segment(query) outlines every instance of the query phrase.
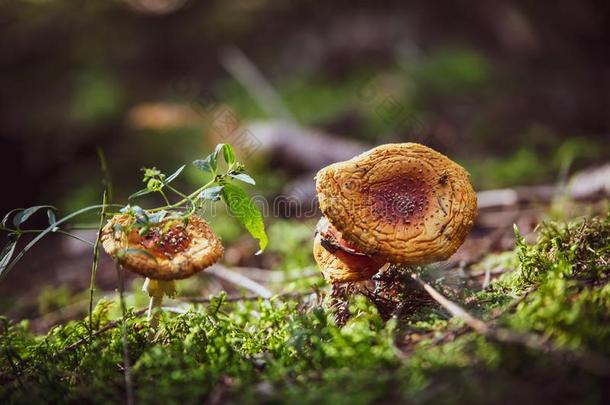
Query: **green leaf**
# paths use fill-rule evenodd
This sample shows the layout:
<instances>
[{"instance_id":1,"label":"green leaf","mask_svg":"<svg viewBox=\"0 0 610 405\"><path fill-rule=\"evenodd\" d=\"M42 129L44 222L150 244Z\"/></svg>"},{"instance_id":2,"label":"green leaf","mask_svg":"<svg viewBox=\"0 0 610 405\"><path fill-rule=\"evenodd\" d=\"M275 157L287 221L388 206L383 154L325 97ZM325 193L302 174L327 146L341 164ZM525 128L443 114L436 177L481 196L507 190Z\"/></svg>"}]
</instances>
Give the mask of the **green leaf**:
<instances>
[{"instance_id":1,"label":"green leaf","mask_svg":"<svg viewBox=\"0 0 610 405\"><path fill-rule=\"evenodd\" d=\"M49 221L49 225L54 225L56 221L56 217L54 212L53 210L49 208L47 211L47 216Z\"/></svg>"},{"instance_id":2,"label":"green leaf","mask_svg":"<svg viewBox=\"0 0 610 405\"><path fill-rule=\"evenodd\" d=\"M228 175L233 178L240 181L253 185L257 185L255 181L252 177L245 173L229 173Z\"/></svg>"},{"instance_id":3,"label":"green leaf","mask_svg":"<svg viewBox=\"0 0 610 405\"><path fill-rule=\"evenodd\" d=\"M173 173L165 179L163 183L166 185L168 184L172 181L179 176L186 166L187 165L183 165L179 168Z\"/></svg>"},{"instance_id":4,"label":"green leaf","mask_svg":"<svg viewBox=\"0 0 610 405\"><path fill-rule=\"evenodd\" d=\"M141 254L153 259L153 261L157 262L157 260L155 256L149 252L143 249L129 248L127 249L123 249L119 250L116 255L118 259L122 259L128 254Z\"/></svg>"},{"instance_id":5,"label":"green leaf","mask_svg":"<svg viewBox=\"0 0 610 405\"><path fill-rule=\"evenodd\" d=\"M218 166L218 157L220 153L222 148L219 148L220 144L219 146L218 144L214 152L208 156L210 163L211 167L216 171Z\"/></svg>"},{"instance_id":6,"label":"green leaf","mask_svg":"<svg viewBox=\"0 0 610 405\"><path fill-rule=\"evenodd\" d=\"M167 211L163 210L160 211L155 213L150 214L148 217L149 222L153 224L157 224L161 222L165 217L167 215Z\"/></svg>"},{"instance_id":7,"label":"green leaf","mask_svg":"<svg viewBox=\"0 0 610 405\"><path fill-rule=\"evenodd\" d=\"M147 188L143 189L142 189L132 194L128 197L128 200L134 199L134 198L149 194L153 192L153 190L150 190Z\"/></svg>"},{"instance_id":8,"label":"green leaf","mask_svg":"<svg viewBox=\"0 0 610 405\"><path fill-rule=\"evenodd\" d=\"M17 214L15 216L13 219L13 223L16 228L19 228L21 224L22 224L30 217L39 210L43 208L49 208L56 209L55 207L48 205L39 205L41 206L36 206L25 209L21 211Z\"/></svg>"},{"instance_id":9,"label":"green leaf","mask_svg":"<svg viewBox=\"0 0 610 405\"><path fill-rule=\"evenodd\" d=\"M231 145L227 144L218 144L213 152L204 159L196 160L192 162L198 169L209 172L216 172L218 165L218 156L222 153L224 159L226 163L230 165L235 163L235 154L234 150Z\"/></svg>"},{"instance_id":10,"label":"green leaf","mask_svg":"<svg viewBox=\"0 0 610 405\"><path fill-rule=\"evenodd\" d=\"M134 206L128 205L120 209L120 212L131 216L135 217L136 221L134 225L137 227L140 227L150 225L149 217L147 212L139 206L135 205Z\"/></svg>"},{"instance_id":11,"label":"green leaf","mask_svg":"<svg viewBox=\"0 0 610 405\"><path fill-rule=\"evenodd\" d=\"M215 150L213 154L214 158L217 160L219 155L220 155L223 150L225 146L225 144L218 144L215 149Z\"/></svg>"},{"instance_id":12,"label":"green leaf","mask_svg":"<svg viewBox=\"0 0 610 405\"><path fill-rule=\"evenodd\" d=\"M259 241L260 253L265 249L268 243L268 238L266 233L262 214L258 208L244 190L232 184L225 184L222 192L222 196L229 208L231 212L244 226L253 237Z\"/></svg>"},{"instance_id":13,"label":"green leaf","mask_svg":"<svg viewBox=\"0 0 610 405\"><path fill-rule=\"evenodd\" d=\"M7 223L13 213L23 210L22 208L18 208L10 211L4 216L2 223L2 227L6 227Z\"/></svg>"},{"instance_id":14,"label":"green leaf","mask_svg":"<svg viewBox=\"0 0 610 405\"><path fill-rule=\"evenodd\" d=\"M203 200L218 201L221 197L221 191L223 190L224 186L220 185L221 186L216 186L210 187L200 192L197 198Z\"/></svg>"},{"instance_id":15,"label":"green leaf","mask_svg":"<svg viewBox=\"0 0 610 405\"><path fill-rule=\"evenodd\" d=\"M229 144L223 144L223 155L224 159L227 164L231 165L235 163L236 159L235 153L233 147Z\"/></svg>"},{"instance_id":16,"label":"green leaf","mask_svg":"<svg viewBox=\"0 0 610 405\"><path fill-rule=\"evenodd\" d=\"M150 224L148 223L144 223L146 224L141 224L141 228L139 230L139 235L143 237L144 236L148 234L150 230Z\"/></svg>"},{"instance_id":17,"label":"green leaf","mask_svg":"<svg viewBox=\"0 0 610 405\"><path fill-rule=\"evenodd\" d=\"M18 238L15 237L14 239L9 241L4 247L0 255L0 276L8 266L13 255L16 247Z\"/></svg>"},{"instance_id":18,"label":"green leaf","mask_svg":"<svg viewBox=\"0 0 610 405\"><path fill-rule=\"evenodd\" d=\"M66 222L71 219L78 216L83 214L83 213L102 208L105 206L120 207L119 205L115 204L110 204L106 205L95 205L83 208L67 215L64 217L57 220L56 224L57 226L50 226L45 229L41 232L28 243L3 270L3 272L0 272L0 280L14 267L29 250L48 234L54 231L55 228L59 225Z\"/></svg>"},{"instance_id":19,"label":"green leaf","mask_svg":"<svg viewBox=\"0 0 610 405\"><path fill-rule=\"evenodd\" d=\"M54 226L57 220L56 221L56 216L54 210L49 208L48 210L47 208L47 215L50 227L51 226L53 226L53 232L54 232L60 229L59 228L55 226Z\"/></svg>"},{"instance_id":20,"label":"green leaf","mask_svg":"<svg viewBox=\"0 0 610 405\"><path fill-rule=\"evenodd\" d=\"M192 162L194 166L198 169L203 171L210 172L216 171L217 166L216 161L212 162L212 155L210 155L204 159L196 160Z\"/></svg>"}]
</instances>

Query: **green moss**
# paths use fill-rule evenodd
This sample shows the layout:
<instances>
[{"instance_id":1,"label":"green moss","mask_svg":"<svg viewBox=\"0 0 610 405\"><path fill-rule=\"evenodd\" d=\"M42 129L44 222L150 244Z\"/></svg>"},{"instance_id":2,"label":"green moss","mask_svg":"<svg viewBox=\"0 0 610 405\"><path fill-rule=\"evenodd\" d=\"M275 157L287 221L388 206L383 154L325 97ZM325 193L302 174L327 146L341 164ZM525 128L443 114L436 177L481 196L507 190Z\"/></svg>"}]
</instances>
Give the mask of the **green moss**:
<instances>
[{"instance_id":1,"label":"green moss","mask_svg":"<svg viewBox=\"0 0 610 405\"><path fill-rule=\"evenodd\" d=\"M153 341L147 338L149 331L146 321L130 312L127 326L132 375L138 402L199 403L216 394L224 400L242 403L365 403L400 401L414 403L485 403L503 401L567 401L573 403L599 403L604 380L571 362L522 347L495 343L464 328L460 321L452 320L437 305L426 305L405 320L384 323L372 304L362 296L351 301L352 318L343 329L336 326L326 309L316 306L305 309L295 300L225 303L220 299L182 315L164 313ZM546 223L539 228L539 241L528 245L519 236L516 251L486 258L475 271L488 266L515 267L484 291L465 291L461 293L473 314L490 321L497 310L503 313L495 322L513 330L541 334L564 348L608 357L610 290L607 259L610 242L610 217L565 224ZM0 397L5 403L46 402L69 403L76 402L101 403L124 401L123 358L120 328L115 328L70 351L66 347L88 336L88 320L75 321L56 327L43 337L30 333L27 322L12 323L3 318L0 324ZM93 314L93 323L98 330L116 316L117 303L101 300ZM512 300L535 288L519 305L510 306ZM276 226L278 234L289 235L281 222ZM294 230L296 241L301 231Z\"/></svg>"}]
</instances>

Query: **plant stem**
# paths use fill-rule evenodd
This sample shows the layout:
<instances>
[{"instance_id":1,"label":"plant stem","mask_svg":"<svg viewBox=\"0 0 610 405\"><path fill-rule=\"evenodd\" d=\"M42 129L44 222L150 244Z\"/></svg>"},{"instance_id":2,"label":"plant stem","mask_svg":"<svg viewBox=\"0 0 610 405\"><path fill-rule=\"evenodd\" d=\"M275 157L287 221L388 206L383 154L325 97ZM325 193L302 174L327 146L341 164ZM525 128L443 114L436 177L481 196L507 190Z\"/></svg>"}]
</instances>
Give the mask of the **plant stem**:
<instances>
[{"instance_id":1,"label":"plant stem","mask_svg":"<svg viewBox=\"0 0 610 405\"><path fill-rule=\"evenodd\" d=\"M168 184L166 187L178 195L184 198L188 198L189 197L185 194L181 192L175 188Z\"/></svg>"},{"instance_id":2,"label":"plant stem","mask_svg":"<svg viewBox=\"0 0 610 405\"><path fill-rule=\"evenodd\" d=\"M163 296L151 296L150 299L148 308L147 313L147 320L153 330L157 329L159 322L159 312L156 310L162 307Z\"/></svg>"},{"instance_id":3,"label":"plant stem","mask_svg":"<svg viewBox=\"0 0 610 405\"><path fill-rule=\"evenodd\" d=\"M517 345L536 351L549 354L559 359L562 363L567 360L573 361L576 365L593 374L604 376L610 375L610 363L602 356L597 355L585 352L577 352L567 348L562 348L558 346L550 339L534 333L524 332L518 332L503 328L493 327L472 315L467 311L456 303L448 299L430 285L424 281L414 272L409 275L436 301L448 311L451 315L460 319L471 329L491 340L499 343Z\"/></svg>"},{"instance_id":4,"label":"plant stem","mask_svg":"<svg viewBox=\"0 0 610 405\"><path fill-rule=\"evenodd\" d=\"M159 190L159 192L163 198L163 199L167 205L171 205L170 204L169 200L166 195L163 191L164 190Z\"/></svg>"},{"instance_id":5,"label":"plant stem","mask_svg":"<svg viewBox=\"0 0 610 405\"><path fill-rule=\"evenodd\" d=\"M56 222L45 229L24 247L24 249L16 255L0 276L0 281L13 269L16 264L24 255L28 251L45 236L49 233L53 232L53 230L61 224L66 222L71 219L87 212L101 208L104 209L111 206L122 207L121 205L117 204L103 204L99 205L96 205L83 208L72 213L56 221Z\"/></svg>"},{"instance_id":6,"label":"plant stem","mask_svg":"<svg viewBox=\"0 0 610 405\"><path fill-rule=\"evenodd\" d=\"M113 190L112 181L105 154L102 148L98 146L97 148L97 152L100 163L100 168L102 175L102 182L104 187L107 194L107 200L112 202L113 198Z\"/></svg>"},{"instance_id":7,"label":"plant stem","mask_svg":"<svg viewBox=\"0 0 610 405\"><path fill-rule=\"evenodd\" d=\"M121 329L123 352L123 360L124 375L126 394L126 403L129 405L134 405L134 393L133 384L130 371L130 363L127 333L126 305L124 299L124 283L123 272L118 263L116 265L118 281L118 287L119 297L122 314L122 331Z\"/></svg>"},{"instance_id":8,"label":"plant stem","mask_svg":"<svg viewBox=\"0 0 610 405\"><path fill-rule=\"evenodd\" d=\"M171 297L175 296L176 290L175 280L164 281L160 280L154 280L147 278L146 279L142 289L149 294L150 300L147 315L147 319L151 328L151 333L148 338L152 340L152 339L159 323L160 311L157 309L161 308L164 296L167 295Z\"/></svg>"},{"instance_id":9,"label":"plant stem","mask_svg":"<svg viewBox=\"0 0 610 405\"><path fill-rule=\"evenodd\" d=\"M0 231L5 231L16 234L21 234L40 233L45 230L32 229L24 230L16 230L8 228L0 228ZM61 234L72 238L93 246L93 243L76 235L75 235L63 230L59 229L52 232L53 233ZM97 229L97 225L96 227L91 229Z\"/></svg>"},{"instance_id":10,"label":"plant stem","mask_svg":"<svg viewBox=\"0 0 610 405\"><path fill-rule=\"evenodd\" d=\"M233 296L225 297L221 302L236 302L261 300L268 301L272 299L293 298L298 298L302 296L306 296L315 293L311 291L307 291L303 292L295 292L279 294L270 298L265 298L253 295L251 296ZM122 323L122 318L109 322L93 334L94 339L95 338L116 327ZM181 301L194 303L195 304L210 304L214 299L201 297L185 297L180 299ZM79 340L63 349L62 353L69 352L74 350L85 344L88 340L85 338ZM141 308L133 312L133 316L139 316L147 313L148 308Z\"/></svg>"},{"instance_id":11,"label":"plant stem","mask_svg":"<svg viewBox=\"0 0 610 405\"><path fill-rule=\"evenodd\" d=\"M107 192L108 191L104 190L103 195L103 207L101 211L95 243L93 247L93 259L91 273L90 286L89 309L89 335L91 339L93 330L93 305L95 289L95 280L99 262L99 247L104 218L105 216L105 211L107 196Z\"/></svg>"},{"instance_id":12,"label":"plant stem","mask_svg":"<svg viewBox=\"0 0 610 405\"><path fill-rule=\"evenodd\" d=\"M147 210L149 212L157 212L163 210L181 207L183 205L197 196L202 191L208 188L217 182L216 175L210 182L209 182L181 200L174 204L169 204L165 206Z\"/></svg>"}]
</instances>

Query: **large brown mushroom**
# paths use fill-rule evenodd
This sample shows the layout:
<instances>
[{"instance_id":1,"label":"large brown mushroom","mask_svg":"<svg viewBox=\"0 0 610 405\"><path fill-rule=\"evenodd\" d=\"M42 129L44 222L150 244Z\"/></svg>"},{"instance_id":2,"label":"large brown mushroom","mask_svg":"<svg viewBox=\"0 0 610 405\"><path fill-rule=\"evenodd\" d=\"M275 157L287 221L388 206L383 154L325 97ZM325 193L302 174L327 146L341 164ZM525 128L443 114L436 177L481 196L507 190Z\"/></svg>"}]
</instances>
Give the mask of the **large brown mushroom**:
<instances>
[{"instance_id":1,"label":"large brown mushroom","mask_svg":"<svg viewBox=\"0 0 610 405\"><path fill-rule=\"evenodd\" d=\"M222 244L204 219L192 214L186 221L181 218L170 217L153 224L147 224L146 228L137 227L134 215L122 214L113 217L102 230L101 239L104 250L110 255L125 269L147 277L144 289L148 292L151 298L149 317L153 308L160 306L164 295L175 295L175 280L187 278L216 263L223 255Z\"/></svg>"},{"instance_id":2,"label":"large brown mushroom","mask_svg":"<svg viewBox=\"0 0 610 405\"><path fill-rule=\"evenodd\" d=\"M473 225L477 211L476 196L465 169L442 154L422 145L414 143L380 145L348 161L333 164L318 172L316 185L321 211L330 224L332 232L319 232L314 245L314 254L328 281L353 281L357 272L361 280L368 278L379 262L406 265L420 265L446 260L459 248ZM349 250L340 249L339 256L330 245L327 235L340 234L339 246L351 246ZM351 261L356 254L365 265L356 272Z\"/></svg>"}]
</instances>

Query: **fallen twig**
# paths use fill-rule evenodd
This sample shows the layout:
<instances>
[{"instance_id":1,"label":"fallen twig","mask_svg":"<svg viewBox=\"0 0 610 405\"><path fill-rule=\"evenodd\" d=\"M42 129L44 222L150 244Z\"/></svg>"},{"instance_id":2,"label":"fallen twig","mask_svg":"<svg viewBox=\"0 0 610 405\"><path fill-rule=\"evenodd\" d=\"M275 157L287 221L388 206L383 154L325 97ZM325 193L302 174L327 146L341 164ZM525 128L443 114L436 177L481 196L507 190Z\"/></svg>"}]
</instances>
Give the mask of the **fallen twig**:
<instances>
[{"instance_id":1,"label":"fallen twig","mask_svg":"<svg viewBox=\"0 0 610 405\"><path fill-rule=\"evenodd\" d=\"M248 290L264 298L268 298L272 296L272 293L267 288L260 284L241 274L231 270L223 266L217 264L206 270L206 273L211 274L217 277Z\"/></svg>"},{"instance_id":2,"label":"fallen twig","mask_svg":"<svg viewBox=\"0 0 610 405\"><path fill-rule=\"evenodd\" d=\"M529 295L538 289L538 285L532 285L524 291L522 295L510 302L507 306L503 308L499 308L492 312L491 320L497 319L516 308L519 304L529 297Z\"/></svg>"},{"instance_id":3,"label":"fallen twig","mask_svg":"<svg viewBox=\"0 0 610 405\"><path fill-rule=\"evenodd\" d=\"M522 302L533 292L537 289L538 285L534 285L530 287L519 297L510 302L509 304L502 308L498 308L493 311L489 321L495 321L518 306ZM461 327L454 328L436 337L432 340L432 344L436 344L445 340L449 336L457 337L462 335L469 331L469 326L459 326Z\"/></svg>"},{"instance_id":4,"label":"fallen twig","mask_svg":"<svg viewBox=\"0 0 610 405\"><path fill-rule=\"evenodd\" d=\"M593 168L586 171L582 171L572 175L568 182L564 181L559 185L541 185L489 190L478 192L478 200L479 208L483 209L495 207L515 206L519 204L536 203L541 202L548 203L559 197L564 196L577 201L593 201L610 197L610 163L605 165Z\"/></svg>"},{"instance_id":5,"label":"fallen twig","mask_svg":"<svg viewBox=\"0 0 610 405\"><path fill-rule=\"evenodd\" d=\"M225 297L223 301L226 302L254 301L261 299L268 301L272 299L279 298L297 298L315 293L308 291L306 292L295 292L280 294L273 295L268 297L263 297L259 295L241 296L229 297ZM191 303L211 303L214 298L192 297L179 297L178 300Z\"/></svg>"},{"instance_id":6,"label":"fallen twig","mask_svg":"<svg viewBox=\"0 0 610 405\"><path fill-rule=\"evenodd\" d=\"M293 116L283 103L281 98L270 83L252 61L237 47L227 47L220 55L220 61L223 66L247 91L258 103L261 108L266 111L269 115L289 121L295 121Z\"/></svg>"},{"instance_id":7,"label":"fallen twig","mask_svg":"<svg viewBox=\"0 0 610 405\"><path fill-rule=\"evenodd\" d=\"M470 327L476 331L483 334L487 334L491 328L484 322L473 316L457 304L443 296L441 293L425 282L415 273L411 273L411 277L436 301L442 306L449 311L452 316L460 318Z\"/></svg>"},{"instance_id":8,"label":"fallen twig","mask_svg":"<svg viewBox=\"0 0 610 405\"><path fill-rule=\"evenodd\" d=\"M430 296L448 311L452 316L460 318L467 326L491 340L505 344L515 344L523 346L533 350L545 353L550 355L559 356L563 359L571 359L577 365L588 372L599 375L606 375L610 374L610 362L606 359L596 355L559 348L551 341L533 333L516 332L505 328L496 328L473 316L460 306L447 298L423 280L416 273L411 273L411 277L423 287Z\"/></svg>"},{"instance_id":9,"label":"fallen twig","mask_svg":"<svg viewBox=\"0 0 610 405\"><path fill-rule=\"evenodd\" d=\"M249 267L239 267L231 266L231 270L240 274L247 275L247 277L254 281L265 283L277 283L288 282L309 277L319 276L319 271L317 267L311 266L303 268L302 274L299 274L298 277L287 277L287 273L285 271L264 269L265 268Z\"/></svg>"},{"instance_id":10,"label":"fallen twig","mask_svg":"<svg viewBox=\"0 0 610 405\"><path fill-rule=\"evenodd\" d=\"M64 350L64 352L68 352L73 350L79 347L90 340L90 338L94 338L116 327L121 323L123 318L119 318L119 319L109 322L101 328L92 334L91 337L81 339L74 343L68 346ZM147 311L147 308L142 308L135 311L134 314L135 316L139 316L143 314Z\"/></svg>"},{"instance_id":11,"label":"fallen twig","mask_svg":"<svg viewBox=\"0 0 610 405\"><path fill-rule=\"evenodd\" d=\"M81 339L74 343L64 348L64 352L68 352L73 350L77 348L90 341L91 338L95 338L104 333L119 326L122 322L123 318L119 318L119 319L109 322L101 328L92 334L91 337ZM164 307L163 306L163 310L175 313L180 314L186 313L178 308ZM141 316L147 312L147 308L142 308L133 312L134 316Z\"/></svg>"}]
</instances>

